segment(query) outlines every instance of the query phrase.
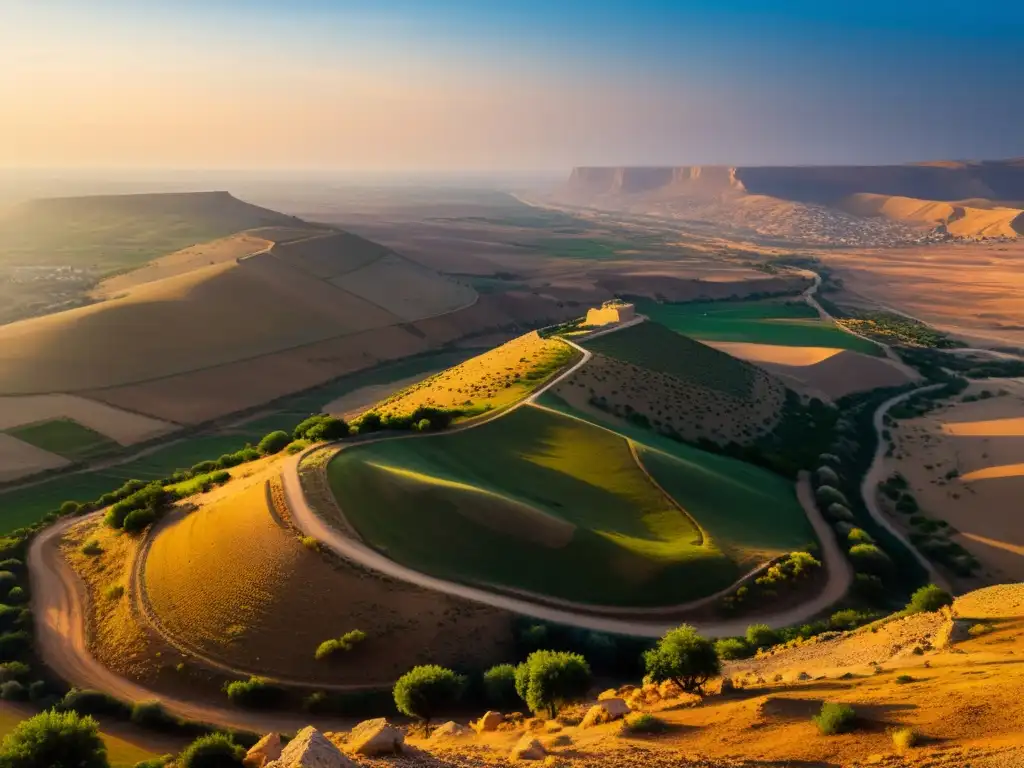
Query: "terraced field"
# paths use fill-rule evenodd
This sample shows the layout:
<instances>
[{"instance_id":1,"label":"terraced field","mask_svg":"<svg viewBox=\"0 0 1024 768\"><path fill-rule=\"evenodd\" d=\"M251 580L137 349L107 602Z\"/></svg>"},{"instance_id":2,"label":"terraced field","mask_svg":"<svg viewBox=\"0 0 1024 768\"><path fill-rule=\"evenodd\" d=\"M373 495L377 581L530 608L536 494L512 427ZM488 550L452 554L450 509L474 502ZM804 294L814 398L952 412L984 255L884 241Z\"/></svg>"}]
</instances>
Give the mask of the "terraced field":
<instances>
[{"instance_id":1,"label":"terraced field","mask_svg":"<svg viewBox=\"0 0 1024 768\"><path fill-rule=\"evenodd\" d=\"M822 321L813 309L802 302L777 300L698 302L677 304L662 303L640 298L636 303L637 311L677 332L703 341L724 342L741 342L771 345L846 349L876 356L882 355L881 347L844 331L834 324Z\"/></svg>"},{"instance_id":2,"label":"terraced field","mask_svg":"<svg viewBox=\"0 0 1024 768\"><path fill-rule=\"evenodd\" d=\"M654 473L678 478L670 498L650 479L645 458L662 447L640 448L639 458L624 435L549 410L528 406L478 428L417 439L384 440L341 450L328 467L329 481L346 517L368 544L412 568L449 579L521 589L590 604L642 606L672 605L695 599L726 587L770 551L778 553L814 540L789 485L778 478L730 460L691 451L653 459ZM733 530L744 527L758 513L774 533L762 542L757 526L736 540L720 536L716 518L739 516Z\"/></svg>"}]
</instances>

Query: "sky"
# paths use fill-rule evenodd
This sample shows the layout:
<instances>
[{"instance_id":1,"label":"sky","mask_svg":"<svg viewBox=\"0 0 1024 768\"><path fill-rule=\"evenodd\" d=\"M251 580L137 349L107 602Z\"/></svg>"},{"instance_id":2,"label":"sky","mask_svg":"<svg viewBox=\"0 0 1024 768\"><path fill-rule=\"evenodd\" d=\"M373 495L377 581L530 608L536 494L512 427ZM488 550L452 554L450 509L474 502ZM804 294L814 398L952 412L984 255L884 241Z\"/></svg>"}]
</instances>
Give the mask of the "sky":
<instances>
[{"instance_id":1,"label":"sky","mask_svg":"<svg viewBox=\"0 0 1024 768\"><path fill-rule=\"evenodd\" d=\"M965 3L961 0L774 0L608 0L175 0L0 0L0 168L296 169L371 171L559 170L579 165L740 165L889 163L936 159L987 159L1024 155L1024 3L1014 0Z\"/></svg>"}]
</instances>

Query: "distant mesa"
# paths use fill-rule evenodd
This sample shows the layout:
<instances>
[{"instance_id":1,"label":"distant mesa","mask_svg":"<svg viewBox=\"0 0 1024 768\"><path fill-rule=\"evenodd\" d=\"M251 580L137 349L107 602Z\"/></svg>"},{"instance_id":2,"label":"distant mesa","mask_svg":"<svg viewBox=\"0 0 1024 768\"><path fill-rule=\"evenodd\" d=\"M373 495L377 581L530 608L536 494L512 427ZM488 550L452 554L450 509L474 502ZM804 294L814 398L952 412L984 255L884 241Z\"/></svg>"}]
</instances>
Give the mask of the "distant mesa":
<instances>
[{"instance_id":1,"label":"distant mesa","mask_svg":"<svg viewBox=\"0 0 1024 768\"><path fill-rule=\"evenodd\" d=\"M779 203L827 207L860 217L886 218L915 228L940 229L955 237L1014 237L1024 234L1024 161L948 162L879 166L767 166L577 167L553 196L557 202L598 208L678 215L711 204L728 205L748 216L761 210L776 217L787 211Z\"/></svg>"},{"instance_id":2,"label":"distant mesa","mask_svg":"<svg viewBox=\"0 0 1024 768\"><path fill-rule=\"evenodd\" d=\"M611 300L603 303L600 308L589 308L586 318L586 326L600 326L628 322L636 317L634 305L620 300Z\"/></svg>"}]
</instances>

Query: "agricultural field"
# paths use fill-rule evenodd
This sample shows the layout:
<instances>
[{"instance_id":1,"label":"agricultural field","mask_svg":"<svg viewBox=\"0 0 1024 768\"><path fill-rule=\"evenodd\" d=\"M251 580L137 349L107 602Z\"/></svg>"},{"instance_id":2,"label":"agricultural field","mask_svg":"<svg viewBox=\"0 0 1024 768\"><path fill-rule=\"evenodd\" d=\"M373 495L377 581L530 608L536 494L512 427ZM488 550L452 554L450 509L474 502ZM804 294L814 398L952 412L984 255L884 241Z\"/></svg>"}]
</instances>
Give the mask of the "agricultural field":
<instances>
[{"instance_id":1,"label":"agricultural field","mask_svg":"<svg viewBox=\"0 0 1024 768\"><path fill-rule=\"evenodd\" d=\"M462 409L474 414L507 407L522 399L573 360L577 353L560 340L542 338L535 332L531 332L428 378L381 401L370 409L384 416L391 415L398 416L410 414L418 408Z\"/></svg>"},{"instance_id":2,"label":"agricultural field","mask_svg":"<svg viewBox=\"0 0 1024 768\"><path fill-rule=\"evenodd\" d=\"M329 480L346 518L370 545L409 566L446 578L526 590L584 603L629 606L654 606L684 603L730 585L771 546L751 551L710 531L709 504L693 510L686 499L665 496L633 451L634 445L620 434L550 410L529 406L475 429L408 440L389 440L354 446L339 452L328 466ZM786 481L776 478L767 491L741 489L738 496L752 510L765 510L765 500L782 491L775 509L804 518ZM699 490L688 489L689 497L710 499L725 477L699 467L690 456L688 461L673 459ZM728 460L713 458L723 467L731 467ZM793 544L806 543L806 537L794 537ZM719 504L711 517L723 513Z\"/></svg>"},{"instance_id":3,"label":"agricultural field","mask_svg":"<svg viewBox=\"0 0 1024 768\"><path fill-rule=\"evenodd\" d=\"M6 434L41 449L74 461L87 460L96 456L118 450L121 446L105 436L71 419L55 419L51 420L6 429Z\"/></svg>"},{"instance_id":4,"label":"agricultural field","mask_svg":"<svg viewBox=\"0 0 1024 768\"><path fill-rule=\"evenodd\" d=\"M848 333L834 324L822 321L815 310L799 300L782 301L778 300L697 302L678 304L659 303L648 299L639 299L636 303L637 312L643 314L677 332L707 342L742 342L771 345L846 349L876 356L883 354L881 348L871 342Z\"/></svg>"},{"instance_id":5,"label":"agricultural field","mask_svg":"<svg viewBox=\"0 0 1024 768\"><path fill-rule=\"evenodd\" d=\"M78 396L62 394L49 394L18 397L0 397L0 431L9 431L14 427L56 420L70 420L123 446L133 445L160 436L177 429L178 425L138 414Z\"/></svg>"},{"instance_id":6,"label":"agricultural field","mask_svg":"<svg viewBox=\"0 0 1024 768\"><path fill-rule=\"evenodd\" d=\"M495 610L469 604L413 587L373 578L343 562L331 562L283 525L278 511L285 508L280 486L271 472L256 473L228 484L196 511L172 523L157 536L146 559L143 576L146 594L162 630L176 644L183 644L210 658L242 671L321 684L388 685L415 663L482 663L498 660L511 639L508 615ZM314 659L320 642L356 629L366 632L367 640L349 655L325 660ZM245 557L239 558L239 541L244 541Z\"/></svg>"},{"instance_id":7,"label":"agricultural field","mask_svg":"<svg viewBox=\"0 0 1024 768\"><path fill-rule=\"evenodd\" d=\"M616 260L624 257L623 252L634 250L637 245L625 242L602 240L587 238L548 238L539 240L531 244L534 248L544 251L547 255L559 258L564 258L601 261L606 260Z\"/></svg>"}]
</instances>

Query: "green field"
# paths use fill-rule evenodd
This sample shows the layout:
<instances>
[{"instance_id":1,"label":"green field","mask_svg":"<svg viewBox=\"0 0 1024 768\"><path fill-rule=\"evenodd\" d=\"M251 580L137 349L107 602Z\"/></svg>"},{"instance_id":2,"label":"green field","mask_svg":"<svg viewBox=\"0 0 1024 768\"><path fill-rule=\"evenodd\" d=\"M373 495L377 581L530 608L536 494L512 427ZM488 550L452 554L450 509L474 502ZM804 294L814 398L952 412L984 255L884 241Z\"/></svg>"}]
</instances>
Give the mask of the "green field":
<instances>
[{"instance_id":1,"label":"green field","mask_svg":"<svg viewBox=\"0 0 1024 768\"><path fill-rule=\"evenodd\" d=\"M661 303L648 299L637 299L636 311L677 332L703 341L756 343L786 346L841 348L876 356L884 354L881 348L871 342L848 333L833 323L821 321L816 311L801 301L794 300L790 303L774 300L677 303Z\"/></svg>"},{"instance_id":2,"label":"green field","mask_svg":"<svg viewBox=\"0 0 1024 768\"><path fill-rule=\"evenodd\" d=\"M686 455L657 455L659 447L640 448L641 457L672 491L686 513L662 493L631 454L629 443L621 434L544 409L526 407L483 426L461 432L420 439L389 440L345 449L329 464L329 479L347 518L371 546L416 569L449 579L523 589L592 604L651 606L680 603L723 589L765 556L794 548L813 540L790 485L769 473L692 449ZM740 534L731 540L718 532ZM737 518L724 524L718 517Z\"/></svg>"},{"instance_id":3,"label":"green field","mask_svg":"<svg viewBox=\"0 0 1024 768\"><path fill-rule=\"evenodd\" d=\"M6 433L24 442L71 460L85 460L100 455L119 450L122 446L109 438L70 419L61 418L7 429Z\"/></svg>"},{"instance_id":4,"label":"green field","mask_svg":"<svg viewBox=\"0 0 1024 768\"><path fill-rule=\"evenodd\" d=\"M589 350L645 368L667 374L703 387L741 398L751 396L758 372L752 365L673 331L658 322L645 322L582 343Z\"/></svg>"}]
</instances>

